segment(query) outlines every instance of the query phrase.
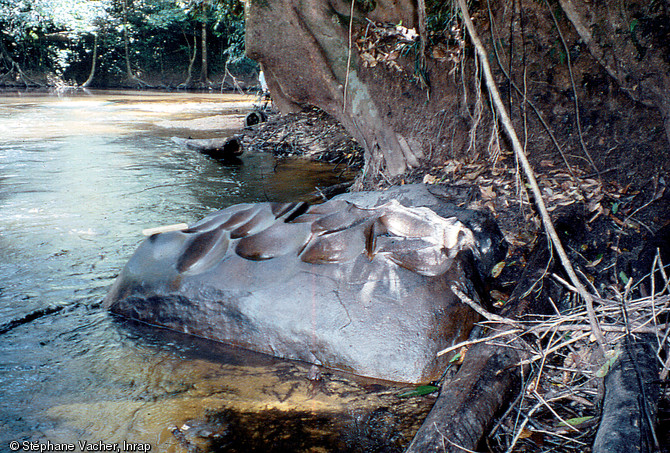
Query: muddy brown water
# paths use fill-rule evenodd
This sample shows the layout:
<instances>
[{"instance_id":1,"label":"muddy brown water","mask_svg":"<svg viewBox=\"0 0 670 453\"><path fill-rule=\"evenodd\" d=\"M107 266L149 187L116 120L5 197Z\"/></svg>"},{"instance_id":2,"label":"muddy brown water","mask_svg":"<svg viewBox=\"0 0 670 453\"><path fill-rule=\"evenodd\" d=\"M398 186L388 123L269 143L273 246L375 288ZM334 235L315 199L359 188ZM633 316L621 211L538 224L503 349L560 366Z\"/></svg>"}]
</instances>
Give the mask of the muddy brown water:
<instances>
[{"instance_id":1,"label":"muddy brown water","mask_svg":"<svg viewBox=\"0 0 670 453\"><path fill-rule=\"evenodd\" d=\"M408 442L433 402L429 398L398 398L401 387L320 369L320 380L309 380L310 365L277 359L119 319L102 309L100 303L116 275L142 240L143 228L182 222L191 223L213 211L240 202L295 199L319 187L339 182L329 166L254 154L244 155L241 165L227 166L170 142L170 136L206 138L230 135L240 128L255 99L241 95L116 92L81 92L53 94L0 93L0 386L0 452L18 447L21 452L42 446L72 444L79 450L78 441L123 447L125 442L151 446L151 451L277 451L399 451Z\"/></svg>"}]
</instances>

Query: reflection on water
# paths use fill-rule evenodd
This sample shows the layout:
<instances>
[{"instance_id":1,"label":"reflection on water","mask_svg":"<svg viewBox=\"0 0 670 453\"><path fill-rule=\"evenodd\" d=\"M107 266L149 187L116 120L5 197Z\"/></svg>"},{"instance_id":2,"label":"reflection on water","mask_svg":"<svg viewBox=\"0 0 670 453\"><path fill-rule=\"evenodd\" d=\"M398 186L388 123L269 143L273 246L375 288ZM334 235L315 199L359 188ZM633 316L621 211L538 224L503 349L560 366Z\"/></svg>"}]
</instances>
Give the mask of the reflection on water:
<instances>
[{"instance_id":1,"label":"reflection on water","mask_svg":"<svg viewBox=\"0 0 670 453\"><path fill-rule=\"evenodd\" d=\"M115 276L142 239L141 229L172 223L191 223L212 211L243 201L292 200L318 187L338 182L328 166L274 160L267 155L245 155L241 165L225 166L192 151L179 148L168 139L174 135L202 138L229 135L240 127L253 99L235 95L139 93L97 93L66 97L15 94L0 98L0 333L0 407L0 452L13 440L75 442L79 440L115 442L126 440L149 442L160 451L185 451L206 437L223 451L239 449L239 433L269 432L272 419L278 427L295 426L297 439L307 430L320 435L322 451L351 450L370 424L382 423L371 415L387 407L381 417L392 417L399 425L427 410L428 401L397 400L395 388L327 373L322 381L309 381L307 365L279 360L119 320L100 308L100 303ZM323 429L337 419L323 414L337 414L349 437L332 438ZM61 310L23 324L7 324L44 308ZM409 426L385 442L401 445L416 427ZM265 429L259 428L259 420L266 420Z\"/></svg>"}]
</instances>

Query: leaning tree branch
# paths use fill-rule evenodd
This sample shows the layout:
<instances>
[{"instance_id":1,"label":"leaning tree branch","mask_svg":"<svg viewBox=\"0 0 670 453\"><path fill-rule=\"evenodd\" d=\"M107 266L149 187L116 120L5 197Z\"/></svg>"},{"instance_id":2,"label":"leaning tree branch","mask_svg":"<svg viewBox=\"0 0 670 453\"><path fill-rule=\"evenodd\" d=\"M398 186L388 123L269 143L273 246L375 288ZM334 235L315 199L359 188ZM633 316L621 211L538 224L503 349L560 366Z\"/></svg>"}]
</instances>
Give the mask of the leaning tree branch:
<instances>
[{"instance_id":1,"label":"leaning tree branch","mask_svg":"<svg viewBox=\"0 0 670 453\"><path fill-rule=\"evenodd\" d=\"M82 85L83 89L89 87L93 82L95 75L97 63L98 53L98 33L93 33L94 40L92 58L91 69L88 77Z\"/></svg>"},{"instance_id":2,"label":"leaning tree branch","mask_svg":"<svg viewBox=\"0 0 670 453\"><path fill-rule=\"evenodd\" d=\"M461 10L464 22L477 53L479 55L487 87L491 95L493 103L505 130L511 141L513 149L521 164L534 196L536 205L540 213L544 227L556 250L561 262L574 286L585 302L590 326L603 354L605 349L605 340L596 317L592 296L587 291L577 276L559 238L542 197L541 191L537 183L534 173L512 124L508 113L502 101L491 71L486 50L480 40L470 17L465 0L458 0L458 4Z\"/></svg>"}]
</instances>

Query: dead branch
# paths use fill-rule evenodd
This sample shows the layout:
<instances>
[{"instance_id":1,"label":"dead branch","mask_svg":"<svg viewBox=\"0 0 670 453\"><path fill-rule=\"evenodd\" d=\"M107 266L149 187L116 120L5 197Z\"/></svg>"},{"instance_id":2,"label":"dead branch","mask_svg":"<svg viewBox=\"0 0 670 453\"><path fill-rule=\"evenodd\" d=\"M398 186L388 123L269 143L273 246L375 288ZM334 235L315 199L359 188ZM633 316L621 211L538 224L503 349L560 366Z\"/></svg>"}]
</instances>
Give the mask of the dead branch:
<instances>
[{"instance_id":1,"label":"dead branch","mask_svg":"<svg viewBox=\"0 0 670 453\"><path fill-rule=\"evenodd\" d=\"M456 285L452 284L450 287L451 291L464 303L469 306L475 311L483 317L490 321L494 321L498 323L503 324L514 326L519 326L516 322L512 320L493 313L491 313L486 310L460 290Z\"/></svg>"},{"instance_id":2,"label":"dead branch","mask_svg":"<svg viewBox=\"0 0 670 453\"><path fill-rule=\"evenodd\" d=\"M466 354L466 359L456 375L452 380L444 384L439 397L434 406L407 450L406 453L419 453L439 451L450 452L474 451L493 417L515 394L511 390L520 383L519 367L515 365L519 360L519 354L511 348L503 349L485 344L476 344ZM491 397L482 398L482 393Z\"/></svg>"},{"instance_id":3,"label":"dead branch","mask_svg":"<svg viewBox=\"0 0 670 453\"><path fill-rule=\"evenodd\" d=\"M643 451L653 451L655 443L653 430L658 396L658 368L663 366L662 373L668 370L661 351L666 351L669 325L658 321L665 319L670 311L670 295L659 295L666 291L665 287L651 296L632 299L630 288L635 286L630 280L626 291L615 293L615 299L601 299L596 311L602 330L608 333L608 344L619 344L618 355L611 356L604 366L594 373L588 363L590 327L581 323L586 314L584 308L570 313L541 317L536 320L518 321L524 325L524 331L517 334L527 338L534 335L538 340L537 346L529 350L531 357L520 363L531 365L539 363L539 370L528 385L529 389L526 400L536 400L535 405L510 435L511 441L510 452L521 438L537 432L558 437L556 432L542 428L535 418L535 412L544 406L556 421L562 418L557 408L548 409L544 402L556 401L557 396L547 389L543 396L537 389L543 385L539 376L550 359L555 365L547 366L554 374L563 373L562 387L584 407L594 407L594 403L578 396L577 392L586 390L567 384L572 380L591 384L592 392L589 396L590 401L595 398L595 381L605 375L606 395L598 443L593 451L628 451L631 445L640 445ZM554 336L561 331L571 336L566 338L562 333L558 342L549 341L541 348L539 342L550 333ZM524 398L516 404L521 412ZM658 349L651 346L652 341L658 341ZM571 425L565 420L557 426ZM577 439L564 438L572 442ZM545 390L551 386L544 384ZM528 428L529 422L535 425Z\"/></svg>"},{"instance_id":4,"label":"dead branch","mask_svg":"<svg viewBox=\"0 0 670 453\"><path fill-rule=\"evenodd\" d=\"M522 329L513 329L511 330L505 330L499 333L479 339L473 340L464 341L456 344L450 347L444 349L438 352L437 355L439 357L450 352L466 347L485 342L489 342L492 340L507 336L515 335L523 331Z\"/></svg>"},{"instance_id":5,"label":"dead branch","mask_svg":"<svg viewBox=\"0 0 670 453\"><path fill-rule=\"evenodd\" d=\"M593 453L624 453L632 450L651 453L658 450L658 442L655 437L654 430L658 400L660 393L655 355L648 337L636 341L628 336L622 348L622 353L605 378L605 393L602 418L593 448Z\"/></svg>"}]
</instances>

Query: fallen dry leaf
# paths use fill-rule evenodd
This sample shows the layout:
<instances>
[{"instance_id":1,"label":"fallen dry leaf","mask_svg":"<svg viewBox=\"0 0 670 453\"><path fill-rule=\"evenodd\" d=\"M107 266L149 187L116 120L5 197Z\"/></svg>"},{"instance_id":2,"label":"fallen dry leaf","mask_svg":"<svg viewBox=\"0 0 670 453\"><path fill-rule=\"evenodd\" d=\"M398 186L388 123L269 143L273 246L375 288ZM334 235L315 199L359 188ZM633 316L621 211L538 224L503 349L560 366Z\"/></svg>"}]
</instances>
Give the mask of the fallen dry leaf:
<instances>
[{"instance_id":1,"label":"fallen dry leaf","mask_svg":"<svg viewBox=\"0 0 670 453\"><path fill-rule=\"evenodd\" d=\"M501 261L495 265L491 271L491 275L495 278L496 278L500 275L506 264L506 262L505 261Z\"/></svg>"},{"instance_id":2,"label":"fallen dry leaf","mask_svg":"<svg viewBox=\"0 0 670 453\"><path fill-rule=\"evenodd\" d=\"M486 200L490 200L494 199L497 195L494 190L492 186L479 186L479 189L483 199Z\"/></svg>"},{"instance_id":3,"label":"fallen dry leaf","mask_svg":"<svg viewBox=\"0 0 670 453\"><path fill-rule=\"evenodd\" d=\"M524 439L529 438L534 434L533 431L530 430L524 427L518 437L521 439Z\"/></svg>"}]
</instances>

